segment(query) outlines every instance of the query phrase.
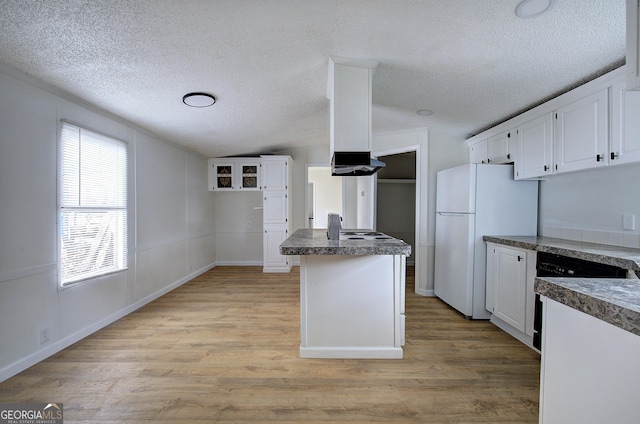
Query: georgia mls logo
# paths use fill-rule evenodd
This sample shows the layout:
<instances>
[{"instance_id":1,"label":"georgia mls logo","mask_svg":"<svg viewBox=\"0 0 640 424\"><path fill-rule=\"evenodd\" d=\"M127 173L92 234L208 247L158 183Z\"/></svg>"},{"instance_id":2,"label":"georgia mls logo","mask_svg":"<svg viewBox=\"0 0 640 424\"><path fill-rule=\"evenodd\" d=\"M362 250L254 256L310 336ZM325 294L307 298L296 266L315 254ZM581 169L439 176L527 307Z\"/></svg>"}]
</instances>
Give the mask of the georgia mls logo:
<instances>
[{"instance_id":1,"label":"georgia mls logo","mask_svg":"<svg viewBox=\"0 0 640 424\"><path fill-rule=\"evenodd\" d=\"M63 403L16 403L14 404L0 404L0 424L63 424Z\"/></svg>"}]
</instances>

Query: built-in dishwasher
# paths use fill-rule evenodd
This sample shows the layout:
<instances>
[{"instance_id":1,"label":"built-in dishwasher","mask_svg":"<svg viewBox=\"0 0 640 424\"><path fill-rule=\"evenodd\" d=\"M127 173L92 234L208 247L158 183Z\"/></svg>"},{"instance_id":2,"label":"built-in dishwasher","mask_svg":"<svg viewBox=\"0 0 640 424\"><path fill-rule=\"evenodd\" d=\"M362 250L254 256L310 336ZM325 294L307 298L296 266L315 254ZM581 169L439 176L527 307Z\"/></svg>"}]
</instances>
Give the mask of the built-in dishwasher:
<instances>
[{"instance_id":1,"label":"built-in dishwasher","mask_svg":"<svg viewBox=\"0 0 640 424\"><path fill-rule=\"evenodd\" d=\"M597 263L580 259L544 252L537 252L536 276L541 277L564 277L587 278L626 278L628 270L610 265ZM533 346L541 351L542 345L542 311L543 305L540 299L540 295L536 293L535 304L534 321Z\"/></svg>"}]
</instances>

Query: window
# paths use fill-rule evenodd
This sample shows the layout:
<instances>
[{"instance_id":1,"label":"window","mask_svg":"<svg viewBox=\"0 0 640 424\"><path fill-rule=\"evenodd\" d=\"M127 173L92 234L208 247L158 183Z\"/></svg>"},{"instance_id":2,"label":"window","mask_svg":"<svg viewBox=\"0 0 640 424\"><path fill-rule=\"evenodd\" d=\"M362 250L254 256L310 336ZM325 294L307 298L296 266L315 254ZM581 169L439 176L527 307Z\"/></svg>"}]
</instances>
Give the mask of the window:
<instances>
[{"instance_id":1,"label":"window","mask_svg":"<svg viewBox=\"0 0 640 424\"><path fill-rule=\"evenodd\" d=\"M62 287L93 277L126 269L127 261L127 145L122 142L84 129L63 121L60 139L59 244L60 259L59 264L59 280Z\"/></svg>"}]
</instances>

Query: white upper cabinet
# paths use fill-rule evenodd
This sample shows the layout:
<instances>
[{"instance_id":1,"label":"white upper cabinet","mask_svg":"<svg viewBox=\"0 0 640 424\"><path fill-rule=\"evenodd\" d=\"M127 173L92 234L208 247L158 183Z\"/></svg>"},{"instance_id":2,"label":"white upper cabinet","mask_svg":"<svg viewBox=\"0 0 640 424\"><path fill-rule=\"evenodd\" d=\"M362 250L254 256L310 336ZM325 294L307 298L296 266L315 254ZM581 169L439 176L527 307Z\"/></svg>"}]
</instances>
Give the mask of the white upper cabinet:
<instances>
[{"instance_id":1,"label":"white upper cabinet","mask_svg":"<svg viewBox=\"0 0 640 424\"><path fill-rule=\"evenodd\" d=\"M626 86L627 90L640 90L640 28L638 24L640 20L640 9L638 0L627 0L626 15Z\"/></svg>"},{"instance_id":2,"label":"white upper cabinet","mask_svg":"<svg viewBox=\"0 0 640 424\"><path fill-rule=\"evenodd\" d=\"M260 158L213 158L208 160L208 187L209 191L261 191L260 178Z\"/></svg>"},{"instance_id":3,"label":"white upper cabinet","mask_svg":"<svg viewBox=\"0 0 640 424\"><path fill-rule=\"evenodd\" d=\"M595 93L558 109L556 113L555 140L555 171L560 172L568 172L608 165L609 130L608 107L608 89L603 89Z\"/></svg>"},{"instance_id":4,"label":"white upper cabinet","mask_svg":"<svg viewBox=\"0 0 640 424\"><path fill-rule=\"evenodd\" d=\"M498 163L505 160L514 162L514 179L544 178L550 175L632 163L640 163L640 89L627 91L628 75L625 67L621 67L538 106L467 140L471 163Z\"/></svg>"},{"instance_id":5,"label":"white upper cabinet","mask_svg":"<svg viewBox=\"0 0 640 424\"><path fill-rule=\"evenodd\" d=\"M280 156L276 156L270 157L266 156L262 156L262 186L263 190L288 190L288 157Z\"/></svg>"},{"instance_id":6,"label":"white upper cabinet","mask_svg":"<svg viewBox=\"0 0 640 424\"><path fill-rule=\"evenodd\" d=\"M517 143L517 156L515 162L515 179L537 178L552 174L553 172L553 114L548 113L518 127L517 132L518 141Z\"/></svg>"},{"instance_id":7,"label":"white upper cabinet","mask_svg":"<svg viewBox=\"0 0 640 424\"><path fill-rule=\"evenodd\" d=\"M485 139L470 146L470 163L488 163L488 141L489 140Z\"/></svg>"},{"instance_id":8,"label":"white upper cabinet","mask_svg":"<svg viewBox=\"0 0 640 424\"><path fill-rule=\"evenodd\" d=\"M487 163L495 163L497 164L514 162L511 157L510 149L515 143L511 141L515 138L515 131L506 131L489 138L487 142Z\"/></svg>"},{"instance_id":9,"label":"white upper cabinet","mask_svg":"<svg viewBox=\"0 0 640 424\"><path fill-rule=\"evenodd\" d=\"M615 165L631 163L640 161L640 91L626 91L624 82L618 82L612 86L612 103L611 108L612 126L609 159L610 165Z\"/></svg>"}]
</instances>

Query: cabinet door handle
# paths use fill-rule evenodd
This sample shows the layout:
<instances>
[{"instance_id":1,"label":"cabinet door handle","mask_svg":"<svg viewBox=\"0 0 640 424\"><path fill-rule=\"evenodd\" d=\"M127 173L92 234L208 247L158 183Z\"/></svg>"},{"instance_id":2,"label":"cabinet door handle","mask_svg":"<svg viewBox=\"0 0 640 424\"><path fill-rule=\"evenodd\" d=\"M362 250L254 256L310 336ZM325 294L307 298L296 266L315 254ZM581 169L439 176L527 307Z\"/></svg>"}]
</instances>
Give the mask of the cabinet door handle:
<instances>
[{"instance_id":1,"label":"cabinet door handle","mask_svg":"<svg viewBox=\"0 0 640 424\"><path fill-rule=\"evenodd\" d=\"M597 154L596 158L597 162L599 162L603 160L603 156L599 154Z\"/></svg>"},{"instance_id":2,"label":"cabinet door handle","mask_svg":"<svg viewBox=\"0 0 640 424\"><path fill-rule=\"evenodd\" d=\"M611 152L610 155L610 159L613 160L617 159L620 156L617 153L613 152Z\"/></svg>"},{"instance_id":3,"label":"cabinet door handle","mask_svg":"<svg viewBox=\"0 0 640 424\"><path fill-rule=\"evenodd\" d=\"M487 163L490 163L491 161L491 159L487 159Z\"/></svg>"},{"instance_id":4,"label":"cabinet door handle","mask_svg":"<svg viewBox=\"0 0 640 424\"><path fill-rule=\"evenodd\" d=\"M508 154L507 155L507 159L511 159L511 157L510 153Z\"/></svg>"},{"instance_id":5,"label":"cabinet door handle","mask_svg":"<svg viewBox=\"0 0 640 424\"><path fill-rule=\"evenodd\" d=\"M518 255L517 258L518 262L520 262L523 258L522 257Z\"/></svg>"},{"instance_id":6,"label":"cabinet door handle","mask_svg":"<svg viewBox=\"0 0 640 424\"><path fill-rule=\"evenodd\" d=\"M545 172L549 170L549 167L546 165L544 165L544 170Z\"/></svg>"}]
</instances>

